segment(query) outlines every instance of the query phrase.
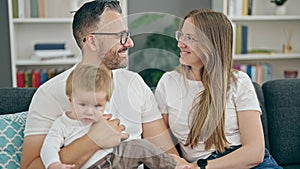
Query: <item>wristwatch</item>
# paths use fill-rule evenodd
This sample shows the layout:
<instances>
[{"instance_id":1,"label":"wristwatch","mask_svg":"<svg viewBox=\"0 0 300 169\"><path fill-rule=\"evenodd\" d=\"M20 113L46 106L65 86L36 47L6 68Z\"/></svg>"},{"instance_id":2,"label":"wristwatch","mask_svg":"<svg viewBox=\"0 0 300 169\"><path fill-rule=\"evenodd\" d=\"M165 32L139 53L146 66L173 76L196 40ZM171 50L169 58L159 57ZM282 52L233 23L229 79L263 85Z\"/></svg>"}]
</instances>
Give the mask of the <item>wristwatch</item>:
<instances>
[{"instance_id":1,"label":"wristwatch","mask_svg":"<svg viewBox=\"0 0 300 169\"><path fill-rule=\"evenodd\" d=\"M199 169L205 169L207 165L207 160L205 159L200 159L197 161L197 165L201 168Z\"/></svg>"}]
</instances>

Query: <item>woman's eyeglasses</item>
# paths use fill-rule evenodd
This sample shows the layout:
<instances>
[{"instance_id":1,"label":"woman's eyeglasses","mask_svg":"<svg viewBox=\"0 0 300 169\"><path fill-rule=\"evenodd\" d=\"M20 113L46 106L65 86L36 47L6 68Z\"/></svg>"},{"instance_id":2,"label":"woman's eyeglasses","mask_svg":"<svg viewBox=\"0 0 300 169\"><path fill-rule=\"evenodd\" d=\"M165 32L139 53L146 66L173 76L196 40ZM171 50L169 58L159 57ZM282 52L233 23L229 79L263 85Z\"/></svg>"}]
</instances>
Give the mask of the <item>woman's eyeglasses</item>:
<instances>
[{"instance_id":1,"label":"woman's eyeglasses","mask_svg":"<svg viewBox=\"0 0 300 169\"><path fill-rule=\"evenodd\" d=\"M181 41L179 40L184 41L187 43L192 44L194 42L199 41L193 37L195 36L189 34L185 34L180 31L176 31L175 33L175 37L177 41Z\"/></svg>"}]
</instances>

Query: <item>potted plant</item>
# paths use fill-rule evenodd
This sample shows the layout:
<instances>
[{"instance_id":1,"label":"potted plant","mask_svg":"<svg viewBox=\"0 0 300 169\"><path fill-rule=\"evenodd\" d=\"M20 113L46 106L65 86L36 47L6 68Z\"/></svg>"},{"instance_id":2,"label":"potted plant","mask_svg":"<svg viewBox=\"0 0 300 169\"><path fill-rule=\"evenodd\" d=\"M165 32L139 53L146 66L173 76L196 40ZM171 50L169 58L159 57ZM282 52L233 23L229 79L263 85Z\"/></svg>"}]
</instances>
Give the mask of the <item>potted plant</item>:
<instances>
[{"instance_id":1,"label":"potted plant","mask_svg":"<svg viewBox=\"0 0 300 169\"><path fill-rule=\"evenodd\" d=\"M271 0L271 2L276 4L276 8L275 13L277 15L285 15L286 13L286 6L284 5L287 0Z\"/></svg>"},{"instance_id":2,"label":"potted plant","mask_svg":"<svg viewBox=\"0 0 300 169\"><path fill-rule=\"evenodd\" d=\"M271 0L271 2L277 4L275 5L280 6L284 4L287 0Z\"/></svg>"}]
</instances>

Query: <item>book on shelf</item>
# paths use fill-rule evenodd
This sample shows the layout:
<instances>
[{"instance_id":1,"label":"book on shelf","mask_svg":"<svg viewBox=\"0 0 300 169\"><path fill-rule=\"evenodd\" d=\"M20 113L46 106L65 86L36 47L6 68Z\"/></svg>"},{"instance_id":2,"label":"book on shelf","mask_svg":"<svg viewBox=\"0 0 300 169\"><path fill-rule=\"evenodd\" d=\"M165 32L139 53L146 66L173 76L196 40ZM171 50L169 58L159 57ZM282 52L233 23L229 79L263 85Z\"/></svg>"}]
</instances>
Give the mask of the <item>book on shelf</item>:
<instances>
[{"instance_id":1,"label":"book on shelf","mask_svg":"<svg viewBox=\"0 0 300 169\"><path fill-rule=\"evenodd\" d=\"M235 40L235 54L244 54L248 53L248 29L247 25L238 24L234 25L236 26L235 31L236 29Z\"/></svg>"},{"instance_id":2,"label":"book on shelf","mask_svg":"<svg viewBox=\"0 0 300 169\"><path fill-rule=\"evenodd\" d=\"M45 83L48 79L48 73L46 69L42 69L41 71L40 69L40 84L41 84Z\"/></svg>"},{"instance_id":3,"label":"book on shelf","mask_svg":"<svg viewBox=\"0 0 300 169\"><path fill-rule=\"evenodd\" d=\"M50 79L61 73L66 70L63 68L57 68L39 69L32 69L28 68L23 70L21 69L17 71L17 87L30 87L37 88L44 83Z\"/></svg>"},{"instance_id":4,"label":"book on shelf","mask_svg":"<svg viewBox=\"0 0 300 169\"><path fill-rule=\"evenodd\" d=\"M32 70L26 70L24 73L24 83L25 83L24 87L32 87Z\"/></svg>"},{"instance_id":5,"label":"book on shelf","mask_svg":"<svg viewBox=\"0 0 300 169\"><path fill-rule=\"evenodd\" d=\"M231 17L238 16L244 16L251 15L252 13L252 0L227 0L228 9L227 10L227 15Z\"/></svg>"},{"instance_id":6,"label":"book on shelf","mask_svg":"<svg viewBox=\"0 0 300 169\"><path fill-rule=\"evenodd\" d=\"M38 17L41 18L45 18L47 15L46 0L38 0L38 6L37 4L38 8Z\"/></svg>"},{"instance_id":7,"label":"book on shelf","mask_svg":"<svg viewBox=\"0 0 300 169\"><path fill-rule=\"evenodd\" d=\"M242 0L242 11L241 9L242 16L247 16L248 14L248 0Z\"/></svg>"},{"instance_id":8,"label":"book on shelf","mask_svg":"<svg viewBox=\"0 0 300 169\"><path fill-rule=\"evenodd\" d=\"M31 18L37 18L38 16L38 0L30 0L30 8Z\"/></svg>"},{"instance_id":9,"label":"book on shelf","mask_svg":"<svg viewBox=\"0 0 300 169\"><path fill-rule=\"evenodd\" d=\"M236 31L235 36L235 54L241 54L242 48L241 43L242 45L242 28L240 24L236 24L235 27L235 33Z\"/></svg>"},{"instance_id":10,"label":"book on shelf","mask_svg":"<svg viewBox=\"0 0 300 169\"><path fill-rule=\"evenodd\" d=\"M252 13L253 9L253 0L248 0L248 7L247 5L248 8L247 15L252 15L253 11Z\"/></svg>"},{"instance_id":11,"label":"book on shelf","mask_svg":"<svg viewBox=\"0 0 300 169\"><path fill-rule=\"evenodd\" d=\"M234 65L234 69L245 72L251 79L254 83L255 82L259 84L261 84L264 82L272 79L272 67L271 65L266 63L261 63L263 64L236 64Z\"/></svg>"},{"instance_id":12,"label":"book on shelf","mask_svg":"<svg viewBox=\"0 0 300 169\"><path fill-rule=\"evenodd\" d=\"M246 25L242 25L242 31L241 35L242 33L241 44L241 48L242 46L241 50L241 54L247 54L248 49L247 45L248 47L248 27Z\"/></svg>"},{"instance_id":13,"label":"book on shelf","mask_svg":"<svg viewBox=\"0 0 300 169\"><path fill-rule=\"evenodd\" d=\"M75 55L69 50L67 49L58 49L56 50L35 50L34 53L33 58L36 58L42 60L52 59L61 58L71 57Z\"/></svg>"},{"instance_id":14,"label":"book on shelf","mask_svg":"<svg viewBox=\"0 0 300 169\"><path fill-rule=\"evenodd\" d=\"M39 87L41 83L40 82L40 71L39 70L35 70L33 71L32 72L32 87L37 88Z\"/></svg>"},{"instance_id":15,"label":"book on shelf","mask_svg":"<svg viewBox=\"0 0 300 169\"><path fill-rule=\"evenodd\" d=\"M30 18L31 16L30 0L24 0L25 15L25 18Z\"/></svg>"},{"instance_id":16,"label":"book on shelf","mask_svg":"<svg viewBox=\"0 0 300 169\"><path fill-rule=\"evenodd\" d=\"M25 18L25 4L24 0L18 0L18 17L21 18Z\"/></svg>"},{"instance_id":17,"label":"book on shelf","mask_svg":"<svg viewBox=\"0 0 300 169\"><path fill-rule=\"evenodd\" d=\"M26 0L24 1L28 1L30 8L30 13L32 18L36 18L41 17L39 18L47 17L47 4L46 0Z\"/></svg>"},{"instance_id":18,"label":"book on shelf","mask_svg":"<svg viewBox=\"0 0 300 169\"><path fill-rule=\"evenodd\" d=\"M12 0L12 7L13 9L12 10L13 14L12 12L13 18L18 18L19 14L17 13L19 13L18 8L18 0Z\"/></svg>"},{"instance_id":19,"label":"book on shelf","mask_svg":"<svg viewBox=\"0 0 300 169\"><path fill-rule=\"evenodd\" d=\"M25 76L24 78L25 74L23 70L21 70L17 72L17 87L25 87Z\"/></svg>"},{"instance_id":20,"label":"book on shelf","mask_svg":"<svg viewBox=\"0 0 300 169\"><path fill-rule=\"evenodd\" d=\"M30 18L31 16L31 0L12 0L12 6L13 18ZM37 1L39 0L35 0Z\"/></svg>"},{"instance_id":21,"label":"book on shelf","mask_svg":"<svg viewBox=\"0 0 300 169\"><path fill-rule=\"evenodd\" d=\"M257 74L256 70L256 66L255 65L253 66L252 64L251 69L251 78L253 82L256 82L256 77L257 79L256 75L257 77L256 73Z\"/></svg>"},{"instance_id":22,"label":"book on shelf","mask_svg":"<svg viewBox=\"0 0 300 169\"><path fill-rule=\"evenodd\" d=\"M51 68L50 70L49 68L47 72L48 78L49 79L53 78L56 74L56 72L54 68Z\"/></svg>"},{"instance_id":23,"label":"book on shelf","mask_svg":"<svg viewBox=\"0 0 300 169\"><path fill-rule=\"evenodd\" d=\"M50 50L61 49L65 49L65 43L37 43L35 44L34 45L34 50Z\"/></svg>"},{"instance_id":24,"label":"book on shelf","mask_svg":"<svg viewBox=\"0 0 300 169\"><path fill-rule=\"evenodd\" d=\"M35 44L34 45L34 53L32 57L35 58L43 60L47 59L60 58L74 56L74 54L69 50L65 48L65 43L37 43Z\"/></svg>"},{"instance_id":25,"label":"book on shelf","mask_svg":"<svg viewBox=\"0 0 300 169\"><path fill-rule=\"evenodd\" d=\"M262 71L262 65L260 64L255 65L256 67L256 81L258 84L262 84L262 76L263 72L262 74L263 69Z\"/></svg>"}]
</instances>

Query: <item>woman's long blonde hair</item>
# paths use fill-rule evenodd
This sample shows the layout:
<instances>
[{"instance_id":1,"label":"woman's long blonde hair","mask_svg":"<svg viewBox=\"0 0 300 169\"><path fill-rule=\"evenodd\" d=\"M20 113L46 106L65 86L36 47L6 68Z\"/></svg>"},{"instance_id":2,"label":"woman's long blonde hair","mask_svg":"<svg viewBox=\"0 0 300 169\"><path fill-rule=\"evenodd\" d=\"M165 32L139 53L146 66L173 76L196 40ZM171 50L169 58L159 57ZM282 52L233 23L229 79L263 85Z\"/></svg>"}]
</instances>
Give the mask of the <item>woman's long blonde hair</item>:
<instances>
[{"instance_id":1,"label":"woman's long blonde hair","mask_svg":"<svg viewBox=\"0 0 300 169\"><path fill-rule=\"evenodd\" d=\"M205 149L207 150L214 146L218 152L222 152L229 146L229 142L227 140L224 132L225 124L225 114L227 95L229 88L230 79L233 78L232 61L232 53L233 35L232 24L223 13L213 11L209 9L199 9L189 12L184 18L183 22L188 18L190 18L194 24L198 40L199 40L201 49L201 59L203 66L200 71L200 77L204 86L204 90L199 93L193 103L192 109L190 110L189 119L190 131L186 142L186 146L196 147L200 139L205 143ZM190 68L185 65L181 65L176 69L185 75L186 75ZM183 24L181 26L182 29Z\"/></svg>"}]
</instances>

